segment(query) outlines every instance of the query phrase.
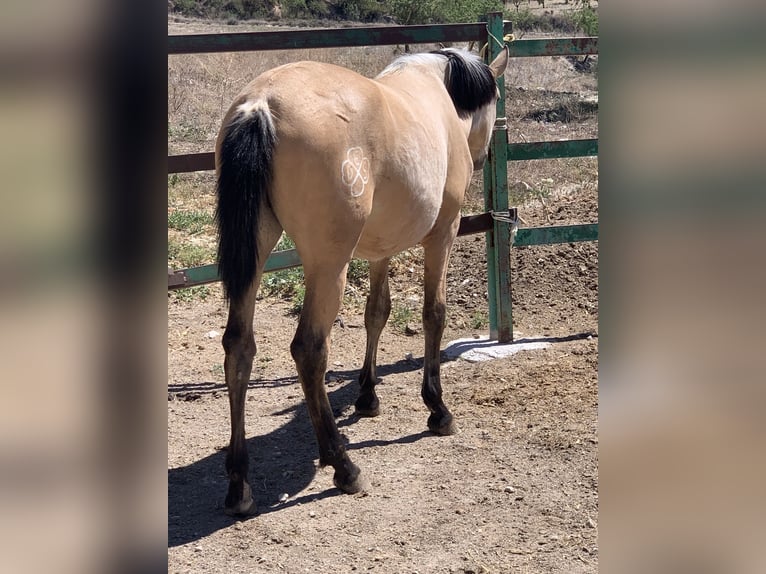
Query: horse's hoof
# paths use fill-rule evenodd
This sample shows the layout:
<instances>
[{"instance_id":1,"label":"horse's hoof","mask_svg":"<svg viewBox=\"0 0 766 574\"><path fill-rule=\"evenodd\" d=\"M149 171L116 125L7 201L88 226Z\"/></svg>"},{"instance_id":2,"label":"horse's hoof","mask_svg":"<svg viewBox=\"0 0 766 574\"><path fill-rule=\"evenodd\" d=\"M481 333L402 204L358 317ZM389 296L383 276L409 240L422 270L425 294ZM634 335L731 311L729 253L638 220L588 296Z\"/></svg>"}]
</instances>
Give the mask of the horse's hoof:
<instances>
[{"instance_id":1,"label":"horse's hoof","mask_svg":"<svg viewBox=\"0 0 766 574\"><path fill-rule=\"evenodd\" d=\"M336 472L333 481L335 486L345 493L350 494L355 494L370 491L370 484L359 471L354 478L348 477L344 480L341 479Z\"/></svg>"},{"instance_id":2,"label":"horse's hoof","mask_svg":"<svg viewBox=\"0 0 766 574\"><path fill-rule=\"evenodd\" d=\"M427 424L430 431L438 435L444 436L457 434L458 428L454 421L453 415L448 414L440 418L435 415L437 414L430 414Z\"/></svg>"},{"instance_id":3,"label":"horse's hoof","mask_svg":"<svg viewBox=\"0 0 766 574\"><path fill-rule=\"evenodd\" d=\"M355 413L360 416L365 417L375 417L379 416L380 412L379 404L377 406L369 408L365 407L355 406Z\"/></svg>"},{"instance_id":4,"label":"horse's hoof","mask_svg":"<svg viewBox=\"0 0 766 574\"><path fill-rule=\"evenodd\" d=\"M367 417L377 417L380 413L380 408L379 401L376 396L372 401L366 400L359 396L355 404L355 413L360 416Z\"/></svg>"},{"instance_id":5,"label":"horse's hoof","mask_svg":"<svg viewBox=\"0 0 766 574\"><path fill-rule=\"evenodd\" d=\"M252 497L251 490L248 484L244 483L239 489L236 485L230 485L228 494L224 506L224 513L230 516L248 516L256 514L256 504Z\"/></svg>"},{"instance_id":6,"label":"horse's hoof","mask_svg":"<svg viewBox=\"0 0 766 574\"><path fill-rule=\"evenodd\" d=\"M248 500L250 501L243 501L231 507L225 505L224 511L226 515L231 516L251 516L257 513L256 505L253 499Z\"/></svg>"}]
</instances>

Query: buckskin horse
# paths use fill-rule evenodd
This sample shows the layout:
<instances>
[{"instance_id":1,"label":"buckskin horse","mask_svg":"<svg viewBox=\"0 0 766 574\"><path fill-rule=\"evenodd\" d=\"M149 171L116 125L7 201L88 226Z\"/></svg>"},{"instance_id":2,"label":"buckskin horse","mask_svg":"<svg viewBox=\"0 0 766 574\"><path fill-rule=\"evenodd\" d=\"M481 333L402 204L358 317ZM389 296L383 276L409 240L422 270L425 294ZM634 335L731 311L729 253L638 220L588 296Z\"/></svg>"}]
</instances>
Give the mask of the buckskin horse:
<instances>
[{"instance_id":1,"label":"buckskin horse","mask_svg":"<svg viewBox=\"0 0 766 574\"><path fill-rule=\"evenodd\" d=\"M425 340L422 397L430 412L427 428L441 436L456 432L453 416L443 402L440 378L440 345L445 323L446 273L449 256L459 226L461 205L473 171L483 166L496 117L497 81L508 65L507 47L488 65L468 51L451 49L401 56L372 80L340 66L313 62L290 63L267 71L248 84L229 108L216 142L218 265L230 311L223 339L225 376L231 408L231 438L226 460L229 483L224 512L234 515L255 513L255 505L247 478L248 466L244 425L245 397L256 350L253 329L255 299L266 260L284 230L293 239L304 269L305 299L291 349L318 444L320 465L334 466L334 485L348 494L368 488L359 469L349 458L336 425L324 385L331 328L339 311L349 262L354 257L369 260L370 292L365 307L366 351L355 408L360 416L377 416L380 411L375 389L377 344L391 308L387 274L391 256L420 243L424 249L424 303L422 316Z\"/></svg>"}]
</instances>

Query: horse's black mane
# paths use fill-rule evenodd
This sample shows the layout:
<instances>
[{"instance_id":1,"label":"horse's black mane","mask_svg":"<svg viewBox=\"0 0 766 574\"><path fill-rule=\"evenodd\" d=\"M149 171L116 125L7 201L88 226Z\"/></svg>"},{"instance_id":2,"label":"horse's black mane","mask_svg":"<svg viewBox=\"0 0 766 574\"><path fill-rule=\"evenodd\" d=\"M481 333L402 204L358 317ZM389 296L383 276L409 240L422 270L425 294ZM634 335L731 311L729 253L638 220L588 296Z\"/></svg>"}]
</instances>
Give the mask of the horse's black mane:
<instances>
[{"instance_id":1,"label":"horse's black mane","mask_svg":"<svg viewBox=\"0 0 766 574\"><path fill-rule=\"evenodd\" d=\"M451 49L442 49L431 52L447 57L448 61L445 71L445 86L459 114L463 115L471 113L492 102L496 95L496 83L489 66L469 53Z\"/></svg>"}]
</instances>

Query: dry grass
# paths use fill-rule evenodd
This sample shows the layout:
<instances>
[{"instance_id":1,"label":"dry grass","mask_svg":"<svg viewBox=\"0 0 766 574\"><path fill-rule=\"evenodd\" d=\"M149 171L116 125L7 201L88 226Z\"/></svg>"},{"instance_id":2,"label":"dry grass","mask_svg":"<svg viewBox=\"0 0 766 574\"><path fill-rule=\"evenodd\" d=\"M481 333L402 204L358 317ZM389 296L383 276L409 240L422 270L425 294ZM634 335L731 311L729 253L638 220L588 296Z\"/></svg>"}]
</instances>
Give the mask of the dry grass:
<instances>
[{"instance_id":1,"label":"dry grass","mask_svg":"<svg viewBox=\"0 0 766 574\"><path fill-rule=\"evenodd\" d=\"M347 67L369 77L374 76L399 54L397 48L389 46L321 49L170 56L168 66L168 145L170 154L211 151L223 116L234 97L248 82L264 71L285 63L300 60L330 62ZM569 58L557 57L512 59L506 74L506 106L510 142L577 139L598 137L597 73L577 71ZM168 179L169 265L178 268L194 262L211 262L215 248L215 231L210 219L214 210L214 182L213 173L173 174ZM512 205L522 206L538 203L548 204L562 197L575 197L579 191L598 189L597 158L572 158L540 161L521 161L508 163L508 180ZM251 24L232 26L199 22L171 22L168 31L174 34L258 29ZM464 213L484 212L481 174L476 174L466 198ZM418 248L396 257L391 267L394 273L407 273L418 265L422 254ZM176 222L196 219L205 222L189 230ZM427 50L434 46L417 46L414 50Z\"/></svg>"}]
</instances>

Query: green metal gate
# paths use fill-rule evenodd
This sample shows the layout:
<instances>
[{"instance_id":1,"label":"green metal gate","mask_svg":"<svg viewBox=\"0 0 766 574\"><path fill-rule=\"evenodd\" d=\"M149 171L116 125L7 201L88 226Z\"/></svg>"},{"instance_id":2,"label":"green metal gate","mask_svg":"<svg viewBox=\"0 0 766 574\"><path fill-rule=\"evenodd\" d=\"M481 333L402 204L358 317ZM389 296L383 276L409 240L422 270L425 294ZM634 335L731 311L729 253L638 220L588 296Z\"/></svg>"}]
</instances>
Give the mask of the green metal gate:
<instances>
[{"instance_id":1,"label":"green metal gate","mask_svg":"<svg viewBox=\"0 0 766 574\"><path fill-rule=\"evenodd\" d=\"M458 235L486 232L490 337L503 343L512 341L511 275L510 270L511 226L508 219L514 219L515 211L508 206L507 161L587 156L598 155L598 139L519 143L509 144L505 116L505 85L502 77L497 80L500 96L497 105L497 119L484 172L485 214L463 216ZM184 35L168 36L168 55L199 53L409 44L441 42L460 42L479 41L488 45L486 56L489 62L503 49L503 36L511 31L511 23L503 21L501 12L489 13L486 23L415 26L369 27L339 29ZM598 50L598 37L515 40L508 45L511 57L597 54ZM518 229L513 245L520 246L598 240L598 223L581 225L551 226ZM219 281L217 266L211 264L188 269L168 271L168 289L177 289ZM180 173L215 169L213 152L168 156L168 173ZM300 262L296 250L272 252L266 264L266 272L298 266Z\"/></svg>"}]
</instances>

